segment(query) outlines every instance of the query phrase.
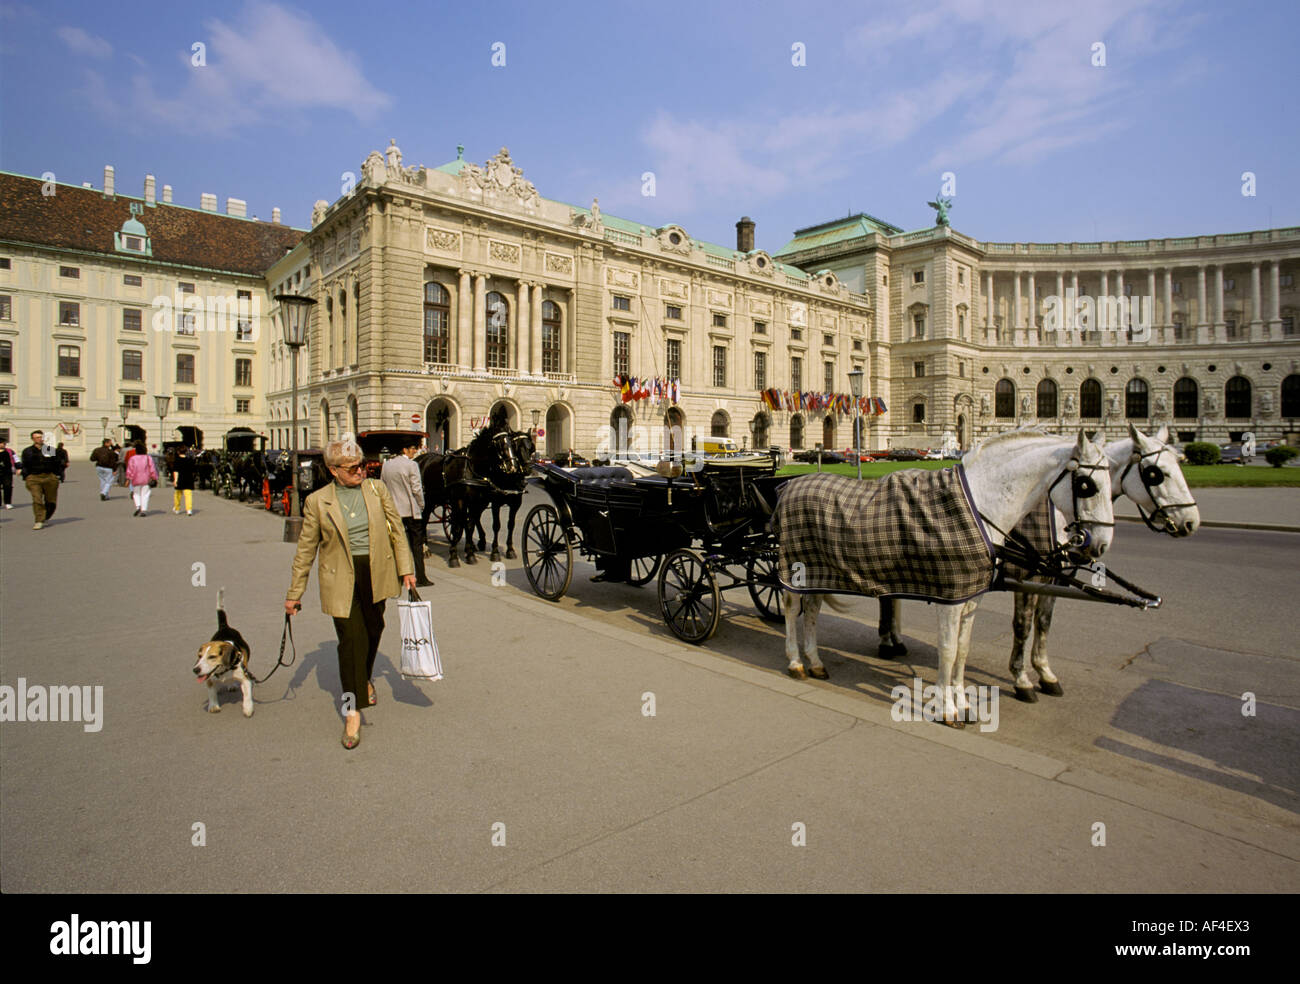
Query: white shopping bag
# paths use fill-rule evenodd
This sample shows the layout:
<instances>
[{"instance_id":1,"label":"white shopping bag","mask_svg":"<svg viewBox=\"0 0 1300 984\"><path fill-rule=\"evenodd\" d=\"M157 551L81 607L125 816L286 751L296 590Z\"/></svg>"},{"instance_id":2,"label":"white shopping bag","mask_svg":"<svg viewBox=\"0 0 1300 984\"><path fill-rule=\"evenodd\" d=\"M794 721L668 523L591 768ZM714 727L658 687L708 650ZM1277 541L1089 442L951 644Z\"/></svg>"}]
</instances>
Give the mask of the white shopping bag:
<instances>
[{"instance_id":1,"label":"white shopping bag","mask_svg":"<svg viewBox=\"0 0 1300 984\"><path fill-rule=\"evenodd\" d=\"M431 602L421 600L416 592L410 591L411 600L398 599L398 607L402 640L401 661L401 673L403 677L436 681L443 678L441 661L433 631Z\"/></svg>"}]
</instances>

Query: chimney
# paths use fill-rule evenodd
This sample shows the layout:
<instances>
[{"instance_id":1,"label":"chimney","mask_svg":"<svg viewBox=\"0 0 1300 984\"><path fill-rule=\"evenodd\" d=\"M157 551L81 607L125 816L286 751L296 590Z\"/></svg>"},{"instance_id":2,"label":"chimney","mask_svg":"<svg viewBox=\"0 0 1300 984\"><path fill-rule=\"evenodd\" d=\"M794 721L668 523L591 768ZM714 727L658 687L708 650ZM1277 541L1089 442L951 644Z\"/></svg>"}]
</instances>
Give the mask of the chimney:
<instances>
[{"instance_id":1,"label":"chimney","mask_svg":"<svg viewBox=\"0 0 1300 984\"><path fill-rule=\"evenodd\" d=\"M104 169L104 197L109 198L114 197L114 168L110 165L106 165Z\"/></svg>"},{"instance_id":2,"label":"chimney","mask_svg":"<svg viewBox=\"0 0 1300 984\"><path fill-rule=\"evenodd\" d=\"M82 187L88 189L92 189L93 187L92 183L88 181L82 183Z\"/></svg>"},{"instance_id":3,"label":"chimney","mask_svg":"<svg viewBox=\"0 0 1300 984\"><path fill-rule=\"evenodd\" d=\"M172 204L172 187L169 185L163 185L163 203L168 204Z\"/></svg>"},{"instance_id":4,"label":"chimney","mask_svg":"<svg viewBox=\"0 0 1300 984\"><path fill-rule=\"evenodd\" d=\"M281 211L279 207L274 207L272 213L272 223L277 224L281 224Z\"/></svg>"},{"instance_id":5,"label":"chimney","mask_svg":"<svg viewBox=\"0 0 1300 984\"><path fill-rule=\"evenodd\" d=\"M226 214L230 216L239 217L246 217L246 201L237 198L227 197L226 202Z\"/></svg>"},{"instance_id":6,"label":"chimney","mask_svg":"<svg viewBox=\"0 0 1300 984\"><path fill-rule=\"evenodd\" d=\"M210 193L201 193L201 210L212 212L217 212L217 195Z\"/></svg>"},{"instance_id":7,"label":"chimney","mask_svg":"<svg viewBox=\"0 0 1300 984\"><path fill-rule=\"evenodd\" d=\"M144 199L147 206L156 206L156 180L153 175L149 174L145 176L144 189Z\"/></svg>"},{"instance_id":8,"label":"chimney","mask_svg":"<svg viewBox=\"0 0 1300 984\"><path fill-rule=\"evenodd\" d=\"M755 247L754 242L755 223L751 218L745 216L736 223L737 235L737 247L738 251L746 253L753 251Z\"/></svg>"}]
</instances>

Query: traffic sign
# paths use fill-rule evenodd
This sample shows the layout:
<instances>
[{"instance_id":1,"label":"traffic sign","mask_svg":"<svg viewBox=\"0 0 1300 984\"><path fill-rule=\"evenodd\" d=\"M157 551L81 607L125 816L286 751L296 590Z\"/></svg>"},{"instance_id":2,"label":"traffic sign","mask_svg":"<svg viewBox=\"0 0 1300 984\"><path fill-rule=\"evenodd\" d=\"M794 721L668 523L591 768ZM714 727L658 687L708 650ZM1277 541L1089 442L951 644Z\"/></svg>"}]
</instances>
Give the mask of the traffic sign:
<instances>
[{"instance_id":1,"label":"traffic sign","mask_svg":"<svg viewBox=\"0 0 1300 984\"><path fill-rule=\"evenodd\" d=\"M411 420L412 424L419 424L421 420L421 415L418 413L413 413L411 416Z\"/></svg>"}]
</instances>

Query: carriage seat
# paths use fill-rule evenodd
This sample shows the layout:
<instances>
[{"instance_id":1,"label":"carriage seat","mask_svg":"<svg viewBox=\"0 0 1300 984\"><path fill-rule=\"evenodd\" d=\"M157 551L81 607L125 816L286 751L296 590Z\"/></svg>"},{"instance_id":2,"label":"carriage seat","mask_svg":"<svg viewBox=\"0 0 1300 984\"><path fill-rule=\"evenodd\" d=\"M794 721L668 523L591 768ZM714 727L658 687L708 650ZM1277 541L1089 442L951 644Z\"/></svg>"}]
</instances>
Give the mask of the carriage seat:
<instances>
[{"instance_id":1,"label":"carriage seat","mask_svg":"<svg viewBox=\"0 0 1300 984\"><path fill-rule=\"evenodd\" d=\"M629 480L633 478L632 473L624 466L591 466L575 468L568 470L569 476L585 485L596 485L602 487L607 487L615 480Z\"/></svg>"}]
</instances>

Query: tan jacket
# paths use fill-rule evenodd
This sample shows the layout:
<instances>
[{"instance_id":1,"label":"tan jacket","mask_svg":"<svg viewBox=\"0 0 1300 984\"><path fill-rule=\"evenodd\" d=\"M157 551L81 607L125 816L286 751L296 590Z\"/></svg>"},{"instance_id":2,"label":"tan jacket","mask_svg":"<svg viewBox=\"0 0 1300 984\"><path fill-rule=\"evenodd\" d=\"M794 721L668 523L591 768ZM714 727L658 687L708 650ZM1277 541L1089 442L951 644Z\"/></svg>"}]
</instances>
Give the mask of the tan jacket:
<instances>
[{"instance_id":1,"label":"tan jacket","mask_svg":"<svg viewBox=\"0 0 1300 984\"><path fill-rule=\"evenodd\" d=\"M292 567L292 583L285 599L300 600L305 592L310 571L318 551L320 556L319 575L322 611L331 617L348 618L353 603L354 571L346 524L332 483L307 497L303 511L303 525ZM373 597L376 602L399 595L401 577L414 574L414 565L402 523L384 483L368 478L362 484L369 522L370 568Z\"/></svg>"}]
</instances>

